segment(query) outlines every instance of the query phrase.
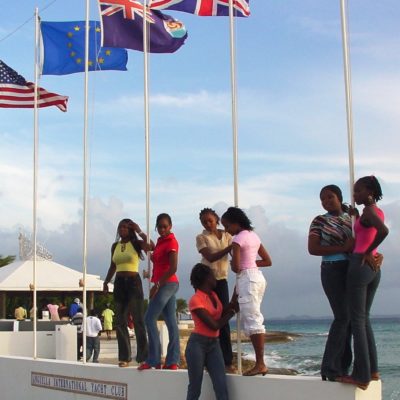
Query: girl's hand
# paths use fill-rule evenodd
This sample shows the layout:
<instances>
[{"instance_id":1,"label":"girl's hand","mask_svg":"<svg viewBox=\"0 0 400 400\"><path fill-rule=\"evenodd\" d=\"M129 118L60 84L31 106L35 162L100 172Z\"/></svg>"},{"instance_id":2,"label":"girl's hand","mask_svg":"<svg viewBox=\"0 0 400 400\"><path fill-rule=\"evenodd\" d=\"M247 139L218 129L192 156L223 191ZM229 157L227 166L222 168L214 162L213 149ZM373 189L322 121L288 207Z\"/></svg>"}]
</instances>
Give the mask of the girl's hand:
<instances>
[{"instance_id":1,"label":"girl's hand","mask_svg":"<svg viewBox=\"0 0 400 400\"><path fill-rule=\"evenodd\" d=\"M354 217L359 218L359 210L358 212L357 208L354 207L350 205L348 207L348 214L351 216L356 216Z\"/></svg>"},{"instance_id":2,"label":"girl's hand","mask_svg":"<svg viewBox=\"0 0 400 400\"><path fill-rule=\"evenodd\" d=\"M343 246L343 251L346 253L351 253L354 247L355 241L353 237L347 238Z\"/></svg>"},{"instance_id":3,"label":"girl's hand","mask_svg":"<svg viewBox=\"0 0 400 400\"><path fill-rule=\"evenodd\" d=\"M141 232L141 230L138 224L134 222L130 223L129 223L128 227L136 232L136 233Z\"/></svg>"},{"instance_id":4,"label":"girl's hand","mask_svg":"<svg viewBox=\"0 0 400 400\"><path fill-rule=\"evenodd\" d=\"M159 287L159 283L154 284L153 286L150 290L149 296L151 300L155 295L156 295L158 291L160 286Z\"/></svg>"},{"instance_id":5,"label":"girl's hand","mask_svg":"<svg viewBox=\"0 0 400 400\"><path fill-rule=\"evenodd\" d=\"M363 257L362 264L367 264L372 270L376 272L380 269L380 265L381 265L372 253L366 253Z\"/></svg>"}]
</instances>

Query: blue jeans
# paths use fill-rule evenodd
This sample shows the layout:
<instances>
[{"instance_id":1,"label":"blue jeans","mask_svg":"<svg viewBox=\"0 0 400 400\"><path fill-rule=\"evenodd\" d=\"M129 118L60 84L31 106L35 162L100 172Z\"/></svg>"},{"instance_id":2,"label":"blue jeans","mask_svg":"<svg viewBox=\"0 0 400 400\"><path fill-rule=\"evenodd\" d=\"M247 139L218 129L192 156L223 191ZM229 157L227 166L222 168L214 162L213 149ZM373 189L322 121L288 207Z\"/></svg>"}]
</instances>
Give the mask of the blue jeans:
<instances>
[{"instance_id":1,"label":"blue jeans","mask_svg":"<svg viewBox=\"0 0 400 400\"><path fill-rule=\"evenodd\" d=\"M169 337L169 341L165 363L167 366L180 363L180 351L179 332L176 317L176 300L175 295L180 285L176 282L167 282L162 286L150 301L145 316L145 322L148 334L149 348L148 356L146 362L153 367L158 366L161 362L161 346L159 334L157 327L158 316L162 315L168 330Z\"/></svg>"},{"instance_id":2,"label":"blue jeans","mask_svg":"<svg viewBox=\"0 0 400 400\"><path fill-rule=\"evenodd\" d=\"M192 333L188 341L185 354L188 370L189 382L186 400L197 400L200 396L204 370L204 367L206 367L211 379L217 400L228 400L228 395L225 371L225 365L221 349L218 338L211 338L196 333Z\"/></svg>"},{"instance_id":3,"label":"blue jeans","mask_svg":"<svg viewBox=\"0 0 400 400\"><path fill-rule=\"evenodd\" d=\"M328 262L322 262L321 267L321 280L324 291L329 301L334 317L327 340L321 367L321 375L333 379L339 376L347 375L352 360L351 341L350 319L348 309L346 283L349 260L342 261Z\"/></svg>"},{"instance_id":4,"label":"blue jeans","mask_svg":"<svg viewBox=\"0 0 400 400\"><path fill-rule=\"evenodd\" d=\"M366 264L362 264L362 254L352 254L350 260L347 281L348 298L352 333L353 331L354 357L354 362L352 376L354 379L362 383L369 383L371 379L371 373L378 373L378 364L375 340L370 321L370 311L376 291L380 281L381 271L375 272Z\"/></svg>"},{"instance_id":5,"label":"blue jeans","mask_svg":"<svg viewBox=\"0 0 400 400\"><path fill-rule=\"evenodd\" d=\"M115 305L115 325L118 344L118 357L119 361L123 361L130 362L132 358L131 350L131 346L128 329L128 320L130 313L133 318L137 347L136 361L140 363L144 361L147 357L148 347L146 333L143 316L144 314L144 299L141 279L139 274L132 276L116 276L113 293Z\"/></svg>"},{"instance_id":6,"label":"blue jeans","mask_svg":"<svg viewBox=\"0 0 400 400\"><path fill-rule=\"evenodd\" d=\"M99 336L95 337L88 337L87 335L86 340L86 345L87 349L86 350L87 352L86 357L86 361L89 361L93 352L93 363L98 363L98 359L100 351L100 338Z\"/></svg>"}]
</instances>

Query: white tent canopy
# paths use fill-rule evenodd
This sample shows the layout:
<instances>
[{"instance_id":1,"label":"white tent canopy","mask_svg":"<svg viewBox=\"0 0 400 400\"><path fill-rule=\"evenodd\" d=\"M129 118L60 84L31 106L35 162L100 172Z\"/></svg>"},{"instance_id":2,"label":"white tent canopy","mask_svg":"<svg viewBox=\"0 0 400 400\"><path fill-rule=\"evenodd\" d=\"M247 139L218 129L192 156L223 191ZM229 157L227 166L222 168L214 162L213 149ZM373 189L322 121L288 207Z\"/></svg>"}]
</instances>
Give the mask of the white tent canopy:
<instances>
[{"instance_id":1,"label":"white tent canopy","mask_svg":"<svg viewBox=\"0 0 400 400\"><path fill-rule=\"evenodd\" d=\"M78 291L82 290L80 283L83 277L83 273L50 260L36 260L36 289L39 291ZM33 260L23 260L21 261L16 261L10 264L0 268L0 291L27 291L31 290L33 281ZM86 289L89 291L103 291L103 282L98 275L86 274Z\"/></svg>"}]
</instances>

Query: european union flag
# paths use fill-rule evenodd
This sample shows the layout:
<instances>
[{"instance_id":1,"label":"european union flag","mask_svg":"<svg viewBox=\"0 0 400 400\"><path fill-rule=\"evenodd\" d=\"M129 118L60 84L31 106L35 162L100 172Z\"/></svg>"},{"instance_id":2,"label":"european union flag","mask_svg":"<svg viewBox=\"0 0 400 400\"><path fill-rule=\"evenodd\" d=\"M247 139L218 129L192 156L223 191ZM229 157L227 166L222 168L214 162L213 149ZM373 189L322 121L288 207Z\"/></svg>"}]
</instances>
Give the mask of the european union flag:
<instances>
[{"instance_id":1,"label":"european union flag","mask_svg":"<svg viewBox=\"0 0 400 400\"><path fill-rule=\"evenodd\" d=\"M44 58L42 70L42 75L63 75L80 72L84 72L85 56L85 21L71 21L69 22L41 22L41 29L43 41L44 53ZM89 71L112 70L117 70L126 71L127 57L127 50L118 48L101 47L101 29L99 21L90 21L89 28Z\"/></svg>"}]
</instances>

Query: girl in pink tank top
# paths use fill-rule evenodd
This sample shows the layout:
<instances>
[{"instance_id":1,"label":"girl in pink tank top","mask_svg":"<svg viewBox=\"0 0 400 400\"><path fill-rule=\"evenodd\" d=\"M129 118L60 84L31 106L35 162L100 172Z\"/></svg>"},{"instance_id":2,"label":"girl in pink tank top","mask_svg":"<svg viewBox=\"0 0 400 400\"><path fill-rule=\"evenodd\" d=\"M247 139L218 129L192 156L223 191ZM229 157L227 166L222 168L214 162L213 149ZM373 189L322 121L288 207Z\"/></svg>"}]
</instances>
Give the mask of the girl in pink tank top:
<instances>
[{"instance_id":1,"label":"girl in pink tank top","mask_svg":"<svg viewBox=\"0 0 400 400\"><path fill-rule=\"evenodd\" d=\"M355 225L355 247L350 259L346 284L348 306L350 317L354 348L354 359L353 370L350 376L345 376L335 379L342 382L355 385L364 390L367 389L371 380L379 380L377 353L373 332L369 316L374 297L380 281L381 274L379 257L374 257L377 248L388 234L388 229L385 225L383 212L375 204L383 197L379 181L373 176L367 176L358 180L354 187L354 199L357 205L364 205L363 211Z\"/></svg>"}]
</instances>

